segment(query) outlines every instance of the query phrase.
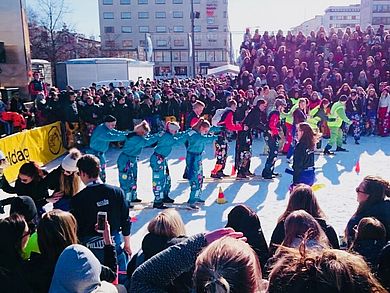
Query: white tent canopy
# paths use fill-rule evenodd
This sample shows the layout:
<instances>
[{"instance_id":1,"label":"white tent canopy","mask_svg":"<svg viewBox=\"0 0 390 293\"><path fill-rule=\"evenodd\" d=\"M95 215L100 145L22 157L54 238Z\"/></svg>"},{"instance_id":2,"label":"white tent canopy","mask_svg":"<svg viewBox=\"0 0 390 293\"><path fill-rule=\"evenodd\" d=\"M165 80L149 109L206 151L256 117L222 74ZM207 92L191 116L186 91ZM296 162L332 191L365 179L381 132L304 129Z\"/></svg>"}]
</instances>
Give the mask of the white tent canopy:
<instances>
[{"instance_id":1,"label":"white tent canopy","mask_svg":"<svg viewBox=\"0 0 390 293\"><path fill-rule=\"evenodd\" d=\"M220 75L229 73L230 74L239 74L239 67L234 65L229 64L214 68L208 70L208 75Z\"/></svg>"}]
</instances>

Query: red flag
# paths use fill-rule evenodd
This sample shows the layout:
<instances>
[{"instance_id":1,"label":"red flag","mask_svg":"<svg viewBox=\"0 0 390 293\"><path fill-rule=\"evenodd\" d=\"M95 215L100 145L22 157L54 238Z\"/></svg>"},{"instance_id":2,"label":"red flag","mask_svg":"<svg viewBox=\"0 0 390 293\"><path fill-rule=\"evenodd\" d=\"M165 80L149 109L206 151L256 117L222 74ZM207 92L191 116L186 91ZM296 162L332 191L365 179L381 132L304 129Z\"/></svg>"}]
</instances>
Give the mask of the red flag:
<instances>
[{"instance_id":1,"label":"red flag","mask_svg":"<svg viewBox=\"0 0 390 293\"><path fill-rule=\"evenodd\" d=\"M355 167L355 171L358 175L360 172L360 164L359 159L356 163Z\"/></svg>"}]
</instances>

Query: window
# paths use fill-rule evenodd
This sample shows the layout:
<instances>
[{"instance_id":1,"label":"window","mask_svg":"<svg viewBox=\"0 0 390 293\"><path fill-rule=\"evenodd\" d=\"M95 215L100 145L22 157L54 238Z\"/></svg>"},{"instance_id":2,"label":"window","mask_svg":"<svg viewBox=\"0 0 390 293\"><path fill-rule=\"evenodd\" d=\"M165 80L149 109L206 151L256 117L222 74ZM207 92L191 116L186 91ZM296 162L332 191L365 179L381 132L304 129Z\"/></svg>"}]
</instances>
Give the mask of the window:
<instances>
[{"instance_id":1,"label":"window","mask_svg":"<svg viewBox=\"0 0 390 293\"><path fill-rule=\"evenodd\" d=\"M173 11L173 18L183 18L183 12L181 11Z\"/></svg>"},{"instance_id":2,"label":"window","mask_svg":"<svg viewBox=\"0 0 390 293\"><path fill-rule=\"evenodd\" d=\"M176 75L187 75L187 67L185 66L175 66L174 69Z\"/></svg>"},{"instance_id":3,"label":"window","mask_svg":"<svg viewBox=\"0 0 390 293\"><path fill-rule=\"evenodd\" d=\"M106 19L114 19L114 13L112 12L104 12L103 14L103 18Z\"/></svg>"},{"instance_id":4,"label":"window","mask_svg":"<svg viewBox=\"0 0 390 293\"><path fill-rule=\"evenodd\" d=\"M155 18L158 19L162 19L166 18L166 12L156 12L155 14Z\"/></svg>"},{"instance_id":5,"label":"window","mask_svg":"<svg viewBox=\"0 0 390 293\"><path fill-rule=\"evenodd\" d=\"M115 41L114 41L108 40L110 41L105 41L105 46L110 48L114 48L116 46Z\"/></svg>"},{"instance_id":6,"label":"window","mask_svg":"<svg viewBox=\"0 0 390 293\"><path fill-rule=\"evenodd\" d=\"M149 26L139 26L139 32L142 33L148 33L149 31Z\"/></svg>"},{"instance_id":7,"label":"window","mask_svg":"<svg viewBox=\"0 0 390 293\"><path fill-rule=\"evenodd\" d=\"M132 33L132 27L130 26L122 26L121 28L121 32L124 33Z\"/></svg>"},{"instance_id":8,"label":"window","mask_svg":"<svg viewBox=\"0 0 390 293\"><path fill-rule=\"evenodd\" d=\"M228 13L229 12L225 11L223 13L223 18L228 18Z\"/></svg>"},{"instance_id":9,"label":"window","mask_svg":"<svg viewBox=\"0 0 390 293\"><path fill-rule=\"evenodd\" d=\"M177 47L184 47L185 43L184 44L184 40L174 40L174 46Z\"/></svg>"},{"instance_id":10,"label":"window","mask_svg":"<svg viewBox=\"0 0 390 293\"><path fill-rule=\"evenodd\" d=\"M141 19L148 19L149 17L149 12L138 12L138 18Z\"/></svg>"},{"instance_id":11,"label":"window","mask_svg":"<svg viewBox=\"0 0 390 293\"><path fill-rule=\"evenodd\" d=\"M108 26L104 27L104 33L114 33L115 31L113 26Z\"/></svg>"},{"instance_id":12,"label":"window","mask_svg":"<svg viewBox=\"0 0 390 293\"><path fill-rule=\"evenodd\" d=\"M156 43L157 47L167 47L168 45L168 44L167 40L157 40Z\"/></svg>"},{"instance_id":13,"label":"window","mask_svg":"<svg viewBox=\"0 0 390 293\"><path fill-rule=\"evenodd\" d=\"M155 0L155 3L158 4L164 4L167 2L164 0Z\"/></svg>"},{"instance_id":14,"label":"window","mask_svg":"<svg viewBox=\"0 0 390 293\"><path fill-rule=\"evenodd\" d=\"M194 32L201 32L201 26L199 25L195 25L194 28Z\"/></svg>"},{"instance_id":15,"label":"window","mask_svg":"<svg viewBox=\"0 0 390 293\"><path fill-rule=\"evenodd\" d=\"M207 17L207 23L208 25L216 23L215 22L215 17Z\"/></svg>"},{"instance_id":16,"label":"window","mask_svg":"<svg viewBox=\"0 0 390 293\"><path fill-rule=\"evenodd\" d=\"M184 32L184 27L182 26L174 26L173 29L174 32L179 33Z\"/></svg>"},{"instance_id":17,"label":"window","mask_svg":"<svg viewBox=\"0 0 390 293\"><path fill-rule=\"evenodd\" d=\"M123 5L130 5L131 4L131 0L120 0L120 4Z\"/></svg>"},{"instance_id":18,"label":"window","mask_svg":"<svg viewBox=\"0 0 390 293\"><path fill-rule=\"evenodd\" d=\"M123 40L122 43L122 47L125 48L129 48L133 47L133 41L131 40Z\"/></svg>"},{"instance_id":19,"label":"window","mask_svg":"<svg viewBox=\"0 0 390 293\"><path fill-rule=\"evenodd\" d=\"M166 33L167 30L165 26L156 26L156 32L159 33Z\"/></svg>"},{"instance_id":20,"label":"window","mask_svg":"<svg viewBox=\"0 0 390 293\"><path fill-rule=\"evenodd\" d=\"M200 4L201 3L200 0L193 0L193 3L196 4Z\"/></svg>"},{"instance_id":21,"label":"window","mask_svg":"<svg viewBox=\"0 0 390 293\"><path fill-rule=\"evenodd\" d=\"M172 3L175 4L183 4L183 0L172 0Z\"/></svg>"},{"instance_id":22,"label":"window","mask_svg":"<svg viewBox=\"0 0 390 293\"><path fill-rule=\"evenodd\" d=\"M121 12L121 19L131 19L131 12Z\"/></svg>"},{"instance_id":23,"label":"window","mask_svg":"<svg viewBox=\"0 0 390 293\"><path fill-rule=\"evenodd\" d=\"M113 0L103 0L103 5L112 5L113 4Z\"/></svg>"},{"instance_id":24,"label":"window","mask_svg":"<svg viewBox=\"0 0 390 293\"><path fill-rule=\"evenodd\" d=\"M139 46L142 47L146 47L146 41L144 40L140 40L139 42Z\"/></svg>"},{"instance_id":25,"label":"window","mask_svg":"<svg viewBox=\"0 0 390 293\"><path fill-rule=\"evenodd\" d=\"M141 5L143 5L148 4L148 0L138 0L138 4Z\"/></svg>"}]
</instances>

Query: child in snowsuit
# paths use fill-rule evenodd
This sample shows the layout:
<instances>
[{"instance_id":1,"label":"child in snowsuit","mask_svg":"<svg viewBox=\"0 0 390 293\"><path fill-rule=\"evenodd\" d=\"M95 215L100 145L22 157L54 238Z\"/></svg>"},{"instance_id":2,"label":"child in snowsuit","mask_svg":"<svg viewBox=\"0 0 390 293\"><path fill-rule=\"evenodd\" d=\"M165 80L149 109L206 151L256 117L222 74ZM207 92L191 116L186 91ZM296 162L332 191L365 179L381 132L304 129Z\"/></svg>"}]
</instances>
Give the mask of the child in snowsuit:
<instances>
[{"instance_id":1,"label":"child in snowsuit","mask_svg":"<svg viewBox=\"0 0 390 293\"><path fill-rule=\"evenodd\" d=\"M200 196L202 191L203 179L202 154L206 145L211 143L215 141L219 136L208 134L210 127L210 123L206 120L204 118L200 118L197 123L193 126L191 131L188 132L187 143L188 141L187 153L187 157L186 159L188 171L188 177L190 184L191 191L188 203L190 206L194 207L198 204L204 203L204 200L201 200Z\"/></svg>"},{"instance_id":2,"label":"child in snowsuit","mask_svg":"<svg viewBox=\"0 0 390 293\"><path fill-rule=\"evenodd\" d=\"M214 178L220 179L225 176L224 171L226 164L228 153L228 146L227 131L238 131L243 130L242 125L234 123L234 113L237 108L237 102L234 100L229 100L227 109L225 108L220 120L217 125L222 127L222 129L218 136L215 146L216 163L214 168L211 172L211 177Z\"/></svg>"},{"instance_id":3,"label":"child in snowsuit","mask_svg":"<svg viewBox=\"0 0 390 293\"><path fill-rule=\"evenodd\" d=\"M172 122L168 121L166 125L166 131L160 134L157 145L154 149L154 152L150 159L150 165L152 169L153 173L152 178L153 182L152 183L153 192L155 197L154 201L153 208L163 209L166 208L163 203L172 203L175 201L169 197L169 195L171 184L171 180L167 161L167 157L171 152L174 147L185 141L186 137L186 132L178 133L180 129L180 125L176 122Z\"/></svg>"},{"instance_id":4,"label":"child in snowsuit","mask_svg":"<svg viewBox=\"0 0 390 293\"><path fill-rule=\"evenodd\" d=\"M110 115L109 115L104 118L104 123L103 123L96 127L92 134L90 141L89 149L86 153L94 155L99 158L100 164L100 179L104 182L106 182L106 159L105 154L109 148L110 142L117 142L126 140L127 132L121 131L114 129L116 125L116 118Z\"/></svg>"},{"instance_id":5,"label":"child in snowsuit","mask_svg":"<svg viewBox=\"0 0 390 293\"><path fill-rule=\"evenodd\" d=\"M128 134L128 135L121 153L118 158L117 162L118 166L120 187L124 190L126 196L126 200L133 202L141 202L141 200L137 198L137 174L138 170L137 165L137 158L140 154L143 148L152 145L158 141L159 135L158 133L147 137L146 136L150 131L149 125L146 121L142 121L140 124L136 125L133 132Z\"/></svg>"},{"instance_id":6,"label":"child in snowsuit","mask_svg":"<svg viewBox=\"0 0 390 293\"><path fill-rule=\"evenodd\" d=\"M266 138L267 143L270 150L265 166L262 172L262 177L266 179L270 179L274 178L278 174L274 172L274 166L278 154L279 144L279 132L281 131L280 118L280 114L284 109L287 105L286 101L283 99L277 99L275 102L275 109L269 114L268 125L268 132Z\"/></svg>"},{"instance_id":7,"label":"child in snowsuit","mask_svg":"<svg viewBox=\"0 0 390 293\"><path fill-rule=\"evenodd\" d=\"M345 110L345 105L348 99L347 95L342 95L339 100L339 101L333 104L329 117L328 126L329 126L331 135L327 145L324 150L325 155L333 154L330 150L335 143L337 146L336 151L346 151L346 149L342 148L343 138L343 132L341 128L343 122L350 125L352 123L346 115Z\"/></svg>"}]
</instances>

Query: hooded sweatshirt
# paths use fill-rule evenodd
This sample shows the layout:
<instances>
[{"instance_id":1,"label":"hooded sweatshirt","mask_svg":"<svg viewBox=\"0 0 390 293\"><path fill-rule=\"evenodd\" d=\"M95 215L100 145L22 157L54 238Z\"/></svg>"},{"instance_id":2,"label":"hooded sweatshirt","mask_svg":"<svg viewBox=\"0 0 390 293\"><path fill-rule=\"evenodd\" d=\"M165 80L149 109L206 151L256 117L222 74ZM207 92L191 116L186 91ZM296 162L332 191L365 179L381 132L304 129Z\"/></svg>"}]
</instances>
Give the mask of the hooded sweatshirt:
<instances>
[{"instance_id":1,"label":"hooded sweatshirt","mask_svg":"<svg viewBox=\"0 0 390 293\"><path fill-rule=\"evenodd\" d=\"M49 293L90 293L105 292L109 293L113 292L117 292L116 288L112 285L108 283L100 281L101 265L99 261L88 248L78 244L68 246L64 251L63 251L58 260L56 265L55 270L50 288Z\"/></svg>"}]
</instances>

